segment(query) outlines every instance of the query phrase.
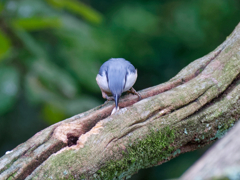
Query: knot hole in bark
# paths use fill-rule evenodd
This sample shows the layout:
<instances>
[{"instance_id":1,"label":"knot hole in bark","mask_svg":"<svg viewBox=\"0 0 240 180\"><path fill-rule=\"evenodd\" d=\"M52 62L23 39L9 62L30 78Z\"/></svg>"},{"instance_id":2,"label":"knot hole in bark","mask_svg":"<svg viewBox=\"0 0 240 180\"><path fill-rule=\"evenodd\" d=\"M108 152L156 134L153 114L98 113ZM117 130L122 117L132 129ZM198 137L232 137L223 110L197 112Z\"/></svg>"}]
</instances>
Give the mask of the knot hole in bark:
<instances>
[{"instance_id":1,"label":"knot hole in bark","mask_svg":"<svg viewBox=\"0 0 240 180\"><path fill-rule=\"evenodd\" d=\"M80 138L71 134L67 134L68 143L67 141L68 147L70 147L77 144L77 140Z\"/></svg>"}]
</instances>

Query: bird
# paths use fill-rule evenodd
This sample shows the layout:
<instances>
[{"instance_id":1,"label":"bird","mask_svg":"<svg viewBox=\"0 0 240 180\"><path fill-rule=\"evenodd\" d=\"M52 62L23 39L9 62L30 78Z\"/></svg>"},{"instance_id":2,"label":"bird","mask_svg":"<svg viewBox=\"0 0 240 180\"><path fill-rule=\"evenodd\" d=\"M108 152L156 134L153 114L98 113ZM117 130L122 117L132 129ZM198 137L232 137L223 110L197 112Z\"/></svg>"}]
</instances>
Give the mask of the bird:
<instances>
[{"instance_id":1,"label":"bird","mask_svg":"<svg viewBox=\"0 0 240 180\"><path fill-rule=\"evenodd\" d=\"M136 94L141 100L141 96L133 87L137 79L137 69L128 61L123 58L112 58L102 64L96 77L96 79L98 86L99 86L102 93L102 97L108 100L108 101L113 100L115 101L115 106L111 114L113 114L117 111L119 110L119 105L118 107L119 99L122 93L128 91L134 94ZM112 95L112 97L109 96Z\"/></svg>"}]
</instances>

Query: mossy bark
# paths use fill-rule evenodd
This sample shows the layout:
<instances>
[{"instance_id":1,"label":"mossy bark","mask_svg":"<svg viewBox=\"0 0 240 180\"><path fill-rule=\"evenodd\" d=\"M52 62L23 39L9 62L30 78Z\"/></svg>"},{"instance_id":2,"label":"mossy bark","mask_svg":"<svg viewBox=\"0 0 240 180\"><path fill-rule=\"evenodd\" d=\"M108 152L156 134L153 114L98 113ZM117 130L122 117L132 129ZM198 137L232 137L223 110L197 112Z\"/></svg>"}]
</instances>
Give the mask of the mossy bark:
<instances>
[{"instance_id":1,"label":"mossy bark","mask_svg":"<svg viewBox=\"0 0 240 180\"><path fill-rule=\"evenodd\" d=\"M194 150L213 142L224 134L239 119L240 113L240 25L238 25L232 34L218 47L214 51L190 64L169 81L163 84L140 91L143 100L139 101L137 96L127 95L120 100L120 111L113 115L109 115L114 106L111 101L103 105L53 125L43 130L24 143L15 148L11 153L7 154L0 159L0 179L19 179L122 179L129 177L140 169L158 165L171 159L182 153Z\"/></svg>"},{"instance_id":2,"label":"mossy bark","mask_svg":"<svg viewBox=\"0 0 240 180\"><path fill-rule=\"evenodd\" d=\"M199 159L195 164L184 173L180 179L185 180L236 180L240 179L240 150L239 152L240 146L240 141L238 137L240 136L240 120L237 123L226 136L220 140L204 154L204 156Z\"/></svg>"}]
</instances>

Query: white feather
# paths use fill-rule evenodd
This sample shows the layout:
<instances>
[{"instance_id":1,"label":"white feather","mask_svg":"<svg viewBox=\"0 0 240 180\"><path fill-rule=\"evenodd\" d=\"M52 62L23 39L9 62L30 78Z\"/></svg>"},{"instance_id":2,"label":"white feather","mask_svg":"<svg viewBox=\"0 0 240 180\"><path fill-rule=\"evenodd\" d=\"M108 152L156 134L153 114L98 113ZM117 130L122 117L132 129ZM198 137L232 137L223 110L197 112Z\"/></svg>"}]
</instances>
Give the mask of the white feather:
<instances>
[{"instance_id":1,"label":"white feather","mask_svg":"<svg viewBox=\"0 0 240 180\"><path fill-rule=\"evenodd\" d=\"M123 92L127 91L135 84L137 77L137 69L134 74L132 71L131 73L128 69L128 75L126 81L125 87L123 91Z\"/></svg>"},{"instance_id":2,"label":"white feather","mask_svg":"<svg viewBox=\"0 0 240 180\"><path fill-rule=\"evenodd\" d=\"M108 85L106 74L104 71L102 76L99 74L97 75L96 80L99 86L103 91L111 93L111 92Z\"/></svg>"}]
</instances>

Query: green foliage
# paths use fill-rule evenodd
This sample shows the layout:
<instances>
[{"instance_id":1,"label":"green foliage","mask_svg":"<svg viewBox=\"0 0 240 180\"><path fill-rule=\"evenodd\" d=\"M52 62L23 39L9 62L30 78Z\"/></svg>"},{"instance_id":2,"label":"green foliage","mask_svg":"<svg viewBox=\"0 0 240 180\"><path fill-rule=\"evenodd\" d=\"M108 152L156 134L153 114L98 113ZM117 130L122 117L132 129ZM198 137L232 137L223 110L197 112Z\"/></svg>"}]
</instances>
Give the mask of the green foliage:
<instances>
[{"instance_id":1,"label":"green foliage","mask_svg":"<svg viewBox=\"0 0 240 180\"><path fill-rule=\"evenodd\" d=\"M88 21L94 23L101 23L102 19L102 15L93 9L87 6L79 1L75 0L47 0L50 4L58 8L63 8L69 10L71 12L78 14Z\"/></svg>"},{"instance_id":2,"label":"green foliage","mask_svg":"<svg viewBox=\"0 0 240 180\"><path fill-rule=\"evenodd\" d=\"M8 53L9 53L11 46L10 40L0 29L0 43L1 41L0 46L0 62L7 54Z\"/></svg>"},{"instance_id":3,"label":"green foliage","mask_svg":"<svg viewBox=\"0 0 240 180\"><path fill-rule=\"evenodd\" d=\"M32 18L27 18L15 19L12 23L12 24L16 29L21 28L28 31L40 30L48 28L57 28L61 26L61 23L59 18L49 17L51 18L37 17L30 17Z\"/></svg>"},{"instance_id":4,"label":"green foliage","mask_svg":"<svg viewBox=\"0 0 240 180\"><path fill-rule=\"evenodd\" d=\"M69 1L64 0L58 1L40 1L22 0L20 1L6 1L3 5L3 12L2 19L7 27L5 31L12 35L8 37L0 30L0 38L1 42L0 49L0 58L8 56L4 63L15 66L13 62L18 61L18 63L25 72L20 74L22 81L23 91L27 100L32 103L43 105L42 113L46 120L50 123L58 121L62 119L86 110L100 104L96 98L84 95L81 90L84 85L89 91L100 92L95 81L95 77L98 70L98 66L87 61L93 57L86 57L84 50L80 47L86 46L86 43L82 43L84 37L86 42L89 42L89 38L93 37L91 32L88 37L84 35L94 28L86 23L76 19L72 14L67 14L58 8L65 8L71 12L76 13L92 23L101 23L102 17L98 12L78 1L73 0ZM16 101L11 100L11 102L2 101L1 106L4 110L0 111L1 114L7 111ZM9 37L15 42L11 46ZM87 47L89 55L91 43ZM10 55L10 47L14 53Z\"/></svg>"},{"instance_id":5,"label":"green foliage","mask_svg":"<svg viewBox=\"0 0 240 180\"><path fill-rule=\"evenodd\" d=\"M2 66L1 68L0 66L0 114L2 114L6 112L11 108L12 108L16 100L19 89L19 75L18 71L14 68L10 67L6 67Z\"/></svg>"}]
</instances>

